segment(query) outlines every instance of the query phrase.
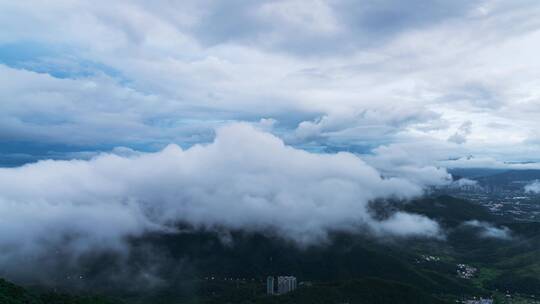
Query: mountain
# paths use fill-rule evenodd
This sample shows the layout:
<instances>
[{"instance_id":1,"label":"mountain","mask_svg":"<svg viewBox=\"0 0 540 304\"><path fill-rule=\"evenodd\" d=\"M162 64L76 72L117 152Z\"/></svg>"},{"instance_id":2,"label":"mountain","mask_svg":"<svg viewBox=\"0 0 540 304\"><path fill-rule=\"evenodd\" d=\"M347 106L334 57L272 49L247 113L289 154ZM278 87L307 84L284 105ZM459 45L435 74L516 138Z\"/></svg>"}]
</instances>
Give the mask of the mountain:
<instances>
[{"instance_id":1,"label":"mountain","mask_svg":"<svg viewBox=\"0 0 540 304\"><path fill-rule=\"evenodd\" d=\"M509 171L506 169L499 169L479 168L451 168L453 169L448 169L448 172L452 174L454 176L458 176L464 178L474 179L482 177L492 176L498 174L503 173Z\"/></svg>"},{"instance_id":2,"label":"mountain","mask_svg":"<svg viewBox=\"0 0 540 304\"><path fill-rule=\"evenodd\" d=\"M155 233L131 239L129 255L121 257L108 253L82 257L76 269L57 269L57 273L81 273L85 280L66 280L64 276L52 277L48 285L30 292L4 282L3 297L10 296L12 303L40 304L45 303L115 303L108 298L76 297L65 294L85 294L89 292L103 294L129 304L214 303L391 303L398 299L403 303L440 303L468 296L496 296L500 290L540 296L540 264L536 257L540 255L540 223L515 223L491 214L484 207L449 196L426 197L409 202L382 202L374 212L382 217L396 210L402 210L427 216L438 221L446 232L443 239L410 238L406 239L376 237L365 232L351 233L335 232L324 242L303 247L283 239L270 231L263 233L250 233L245 231L205 230L182 226L182 233L169 234ZM265 278L269 275L293 275L306 284L290 295L278 297L265 297ZM468 226L463 223L474 220L484 223L493 229L509 229L511 238L483 237L481 227ZM458 264L466 264L479 270L470 278L460 278L456 272ZM55 293L43 294L43 288L59 290L62 294Z\"/></svg>"},{"instance_id":3,"label":"mountain","mask_svg":"<svg viewBox=\"0 0 540 304\"><path fill-rule=\"evenodd\" d=\"M31 292L24 288L4 280L0 278L0 303L3 304L121 304L121 301L115 301L101 297L91 296L76 296L51 292L40 294L35 292Z\"/></svg>"}]
</instances>

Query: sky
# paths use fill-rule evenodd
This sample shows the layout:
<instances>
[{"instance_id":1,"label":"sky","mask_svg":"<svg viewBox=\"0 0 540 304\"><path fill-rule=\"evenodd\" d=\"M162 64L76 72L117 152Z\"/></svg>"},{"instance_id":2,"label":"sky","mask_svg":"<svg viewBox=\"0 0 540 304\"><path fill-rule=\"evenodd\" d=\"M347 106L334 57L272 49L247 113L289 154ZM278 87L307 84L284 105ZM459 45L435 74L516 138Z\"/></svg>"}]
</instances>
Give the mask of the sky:
<instances>
[{"instance_id":1,"label":"sky","mask_svg":"<svg viewBox=\"0 0 540 304\"><path fill-rule=\"evenodd\" d=\"M540 169L540 57L540 2L520 0L444 1L440 0L322 1L187 1L102 1L98 0L0 1L0 214L10 214L0 221L0 265L21 266L13 261L37 259L68 238L74 253L99 248L122 250L125 238L153 231L170 232L179 221L207 229L218 227L259 231L271 230L302 245L325 240L331 231L364 229L377 236L440 238L446 234L435 220L400 211L383 220L374 218L368 204L378 199L408 200L420 196L426 187L451 184L450 168L491 168ZM508 235L487 223L471 222L474 227L485 227L487 236ZM537 191L536 182L527 191Z\"/></svg>"},{"instance_id":2,"label":"sky","mask_svg":"<svg viewBox=\"0 0 540 304\"><path fill-rule=\"evenodd\" d=\"M539 161L540 137L537 122L540 112L540 61L536 53L540 42L540 6L534 1L372 1L168 1L59 1L45 3L38 1L0 1L0 165L13 166L41 159L89 158L96 151L110 151L119 146L144 151L159 151L171 142L185 147L214 140L216 128L234 122L260 123L290 145L315 152L349 151L360 154L373 154L375 150L394 145L407 150L410 146L439 151L433 157L436 162L473 156L485 163Z\"/></svg>"}]
</instances>

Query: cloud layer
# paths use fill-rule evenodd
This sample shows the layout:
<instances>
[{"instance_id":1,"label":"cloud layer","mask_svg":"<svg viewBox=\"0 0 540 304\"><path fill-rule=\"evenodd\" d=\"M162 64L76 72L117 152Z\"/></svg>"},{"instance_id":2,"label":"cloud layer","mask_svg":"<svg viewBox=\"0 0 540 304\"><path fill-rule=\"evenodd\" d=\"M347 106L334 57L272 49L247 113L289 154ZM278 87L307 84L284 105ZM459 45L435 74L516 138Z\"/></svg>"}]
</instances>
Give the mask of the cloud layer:
<instances>
[{"instance_id":1,"label":"cloud layer","mask_svg":"<svg viewBox=\"0 0 540 304\"><path fill-rule=\"evenodd\" d=\"M102 154L90 160L44 161L17 168L0 169L0 265L51 254L57 248L69 249L74 254L103 250L123 250L125 238L155 231L163 232L172 231L181 223L204 229L223 228L269 233L304 244L324 240L330 231L366 231L381 236L410 236L439 237L441 232L437 223L423 216L399 212L384 220L374 219L368 209L367 202L382 198L406 199L421 195L423 184L398 177L381 178L379 172L356 156L348 153L326 154L314 154L285 145L279 138L246 124L234 124L218 129L214 142L184 150L174 144L157 153L134 153L130 155Z\"/></svg>"}]
</instances>

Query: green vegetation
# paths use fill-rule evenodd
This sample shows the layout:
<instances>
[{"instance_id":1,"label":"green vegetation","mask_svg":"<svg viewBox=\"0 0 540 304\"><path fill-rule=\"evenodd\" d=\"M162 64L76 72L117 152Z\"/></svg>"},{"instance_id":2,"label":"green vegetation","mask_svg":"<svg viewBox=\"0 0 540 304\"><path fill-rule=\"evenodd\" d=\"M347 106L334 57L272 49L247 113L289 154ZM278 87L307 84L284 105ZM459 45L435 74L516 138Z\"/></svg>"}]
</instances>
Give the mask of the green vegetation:
<instances>
[{"instance_id":1,"label":"green vegetation","mask_svg":"<svg viewBox=\"0 0 540 304\"><path fill-rule=\"evenodd\" d=\"M427 304L448 303L411 286L394 282L377 279L366 278L366 279L348 281L332 284L322 284L300 289L293 293L281 296L266 297L259 299L251 303L270 304L286 303L295 304L324 304L353 303L364 304L404 303Z\"/></svg>"},{"instance_id":2,"label":"green vegetation","mask_svg":"<svg viewBox=\"0 0 540 304\"><path fill-rule=\"evenodd\" d=\"M380 304L391 303L415 304L430 303L447 303L414 287L395 282L371 278L333 283L318 283L308 287L302 287L290 294L279 296L265 296L263 290L263 285L251 283L236 284L232 283L217 283L207 284L203 293L179 303L219 304L234 303L270 304L277 303L305 304L360 303ZM0 303L5 304L117 304L121 302L98 297L86 297L52 293L39 295L31 293L25 289L0 279ZM164 298L151 300L144 303L172 303L171 299Z\"/></svg>"},{"instance_id":3,"label":"green vegetation","mask_svg":"<svg viewBox=\"0 0 540 304\"><path fill-rule=\"evenodd\" d=\"M123 302L110 300L102 297L92 296L75 296L64 294L53 293L39 294L30 292L24 288L11 283L0 278L0 303L3 304L120 304Z\"/></svg>"},{"instance_id":4,"label":"green vegetation","mask_svg":"<svg viewBox=\"0 0 540 304\"><path fill-rule=\"evenodd\" d=\"M492 268L480 268L477 275L472 281L472 282L476 287L481 288L486 288L488 287L486 283L495 279L501 274L501 270L496 269Z\"/></svg>"},{"instance_id":5,"label":"green vegetation","mask_svg":"<svg viewBox=\"0 0 540 304\"><path fill-rule=\"evenodd\" d=\"M15 285L4 280L0 278L0 303L4 304L43 304L38 297L30 293L23 288Z\"/></svg>"}]
</instances>

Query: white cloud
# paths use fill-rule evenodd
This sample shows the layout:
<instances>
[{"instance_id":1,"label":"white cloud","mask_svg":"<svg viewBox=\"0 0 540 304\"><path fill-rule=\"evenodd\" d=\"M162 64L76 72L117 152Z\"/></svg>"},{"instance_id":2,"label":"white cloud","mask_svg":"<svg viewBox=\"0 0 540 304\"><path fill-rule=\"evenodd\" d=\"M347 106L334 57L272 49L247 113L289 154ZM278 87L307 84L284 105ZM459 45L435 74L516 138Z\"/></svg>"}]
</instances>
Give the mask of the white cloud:
<instances>
[{"instance_id":1,"label":"white cloud","mask_svg":"<svg viewBox=\"0 0 540 304\"><path fill-rule=\"evenodd\" d=\"M12 141L23 141L45 143L83 145L89 146L104 144L129 145L144 143L169 143L174 140L185 143L206 141L210 139L203 136L205 132L209 134L216 125L221 123L216 114L213 119L198 120L196 110L188 109L183 105L156 95L148 94L121 85L115 80L105 76L80 79L59 79L46 74L11 68L0 64L0 81L5 84L0 89L1 108L0 115L0 139Z\"/></svg>"},{"instance_id":2,"label":"white cloud","mask_svg":"<svg viewBox=\"0 0 540 304\"><path fill-rule=\"evenodd\" d=\"M525 192L532 193L536 193L536 194L540 193L540 181L536 180L528 184L524 187Z\"/></svg>"},{"instance_id":3,"label":"white cloud","mask_svg":"<svg viewBox=\"0 0 540 304\"><path fill-rule=\"evenodd\" d=\"M477 181L465 178L461 178L452 183L451 186L455 187L472 186L478 186L478 182Z\"/></svg>"},{"instance_id":4,"label":"white cloud","mask_svg":"<svg viewBox=\"0 0 540 304\"><path fill-rule=\"evenodd\" d=\"M80 0L43 5L40 1L2 3L0 13L0 45L29 41L56 50L47 58L27 58L22 66L29 68L66 61L77 64L83 59L98 63L117 71L120 79L106 80L90 76L72 76L75 80L56 80L51 93L43 94L50 87L39 77L15 77L9 84L26 92L23 101L18 91L2 86L0 109L7 117L2 117L3 131L11 136L56 141L66 144L109 143L132 134L128 141L193 143L208 140L206 132L224 121L269 118L282 122L280 132L286 140L299 145L310 143L343 147L349 144L370 147L391 143L415 142L419 137L461 143L462 153L505 160L538 160L539 146L526 141L534 134L539 113L538 68L534 46L539 44L538 24L535 17L540 7L533 3L504 3L498 1L431 3L421 6L434 14L416 14L419 3L402 4L398 1L361 6L345 0L330 4L321 1L244 3L234 1L222 4L205 1L159 2L149 5L142 1L90 2ZM41 109L44 104L51 109L46 115L53 119L43 123L48 132L41 132L26 118L35 116L34 108ZM80 115L74 115L69 104L81 106ZM94 83L96 90L81 88L82 82ZM2 72L8 80L14 73L4 68ZM168 130L171 125L182 125L181 130ZM389 18L398 10L403 18ZM59 123L69 121L69 130ZM475 128L466 127L469 120Z\"/></svg>"},{"instance_id":5,"label":"white cloud","mask_svg":"<svg viewBox=\"0 0 540 304\"><path fill-rule=\"evenodd\" d=\"M467 140L467 136L471 134L472 123L471 121L467 121L462 124L454 134L448 138L448 141L453 142L457 144L462 144L466 142Z\"/></svg>"},{"instance_id":6,"label":"white cloud","mask_svg":"<svg viewBox=\"0 0 540 304\"><path fill-rule=\"evenodd\" d=\"M414 144L410 143L404 144L393 144L380 146L373 150L372 154L363 156L366 162L378 169L384 176L402 176L422 184L437 185L448 185L451 181L451 176L444 167L436 165L436 160L442 158L448 157L448 152L452 148L446 147L450 144L430 141L424 142L418 141Z\"/></svg>"},{"instance_id":7,"label":"white cloud","mask_svg":"<svg viewBox=\"0 0 540 304\"><path fill-rule=\"evenodd\" d=\"M472 220L464 223L464 225L480 229L480 236L485 238L489 238L504 239L504 240L511 239L511 232L509 228L503 226L499 228L489 223L476 220Z\"/></svg>"},{"instance_id":8,"label":"white cloud","mask_svg":"<svg viewBox=\"0 0 540 304\"><path fill-rule=\"evenodd\" d=\"M398 177L381 178L379 172L351 153L325 154L313 154L287 146L278 138L245 124L234 124L218 129L214 142L184 150L174 144L157 153L135 153L121 149L121 154L103 154L88 160L54 161L50 160L8 169L0 169L0 236L0 264L5 265L11 261L40 256L58 245L78 253L102 249L122 250L124 238L141 235L150 231L173 231L177 223L187 223L196 227L236 229L269 233L304 244L324 240L329 231L370 231L381 236L412 236L439 237L441 232L437 223L423 216L400 212L383 221L372 218L368 210L368 202L378 198L412 198L421 194L423 184Z\"/></svg>"}]
</instances>

